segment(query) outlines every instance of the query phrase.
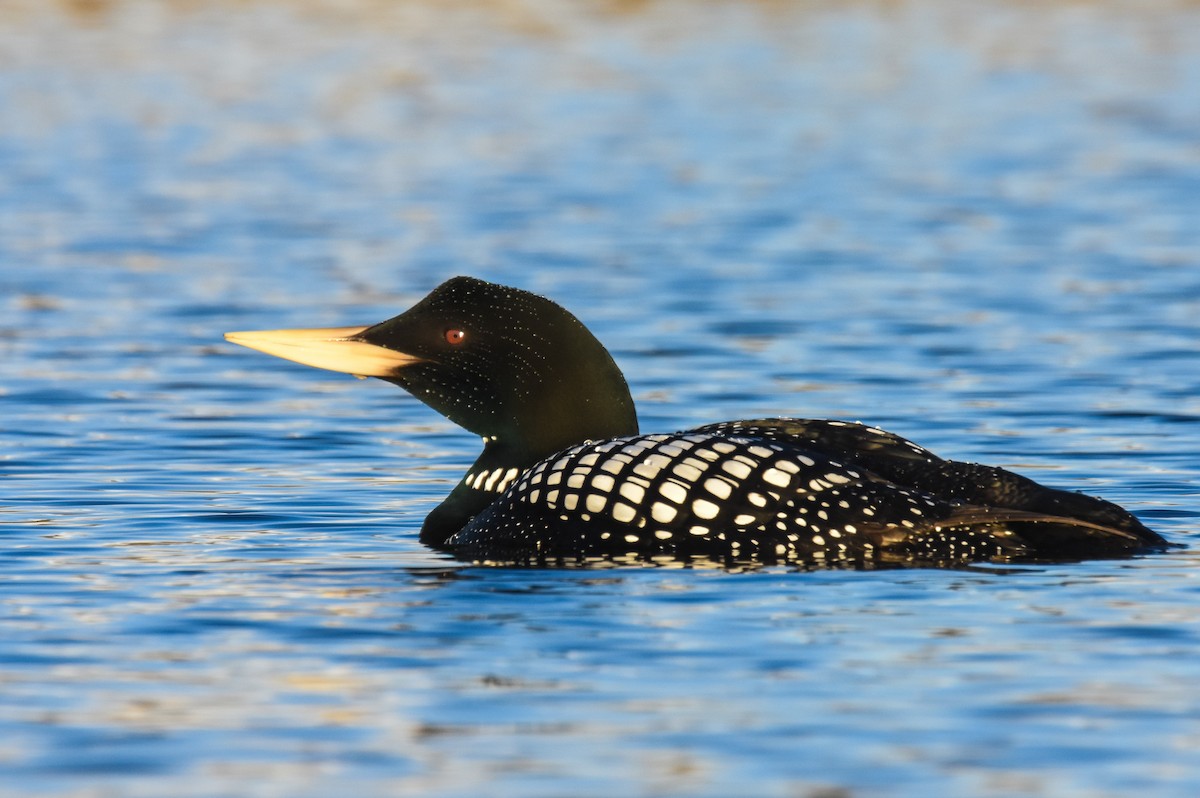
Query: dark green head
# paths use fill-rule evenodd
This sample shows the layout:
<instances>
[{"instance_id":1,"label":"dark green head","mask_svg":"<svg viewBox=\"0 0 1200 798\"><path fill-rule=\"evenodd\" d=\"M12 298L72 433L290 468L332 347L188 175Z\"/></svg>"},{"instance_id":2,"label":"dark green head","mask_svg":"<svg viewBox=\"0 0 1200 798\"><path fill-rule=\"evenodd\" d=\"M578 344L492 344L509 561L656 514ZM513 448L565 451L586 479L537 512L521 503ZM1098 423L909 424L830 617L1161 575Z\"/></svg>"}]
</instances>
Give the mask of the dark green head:
<instances>
[{"instance_id":1,"label":"dark green head","mask_svg":"<svg viewBox=\"0 0 1200 798\"><path fill-rule=\"evenodd\" d=\"M608 352L577 318L550 300L528 292L467 277L456 277L442 284L406 312L370 327L329 330L292 330L229 334L230 340L283 357L319 367L387 380L401 387L460 426L510 451L520 468L578 442L637 433L636 412L624 378Z\"/></svg>"}]
</instances>

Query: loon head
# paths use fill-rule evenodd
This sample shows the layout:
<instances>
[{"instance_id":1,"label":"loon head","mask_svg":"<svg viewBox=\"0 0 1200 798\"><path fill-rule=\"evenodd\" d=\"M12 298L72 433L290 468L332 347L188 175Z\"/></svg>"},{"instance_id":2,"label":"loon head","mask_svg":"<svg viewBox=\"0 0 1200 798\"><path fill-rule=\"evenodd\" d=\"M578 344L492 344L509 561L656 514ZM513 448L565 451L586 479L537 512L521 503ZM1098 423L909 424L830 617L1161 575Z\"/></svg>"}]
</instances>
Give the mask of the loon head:
<instances>
[{"instance_id":1,"label":"loon head","mask_svg":"<svg viewBox=\"0 0 1200 798\"><path fill-rule=\"evenodd\" d=\"M363 327L232 332L225 335L228 341L310 366L361 376L377 377L400 386L451 421L489 441L502 442L536 460L584 440L635 434L638 430L634 405L624 377L606 349L575 316L543 296L469 277L456 277L441 284L412 308L388 320Z\"/></svg>"},{"instance_id":2,"label":"loon head","mask_svg":"<svg viewBox=\"0 0 1200 798\"><path fill-rule=\"evenodd\" d=\"M363 327L232 332L225 335L231 342L303 364L364 377L376 377L398 385L454 423L482 437L487 444L478 466L522 469L565 448L584 441L638 433L635 408L624 377L606 349L576 317L552 301L529 292L468 277L455 277L440 285L410 309L386 321ZM478 495L465 505L487 504Z\"/></svg>"}]
</instances>

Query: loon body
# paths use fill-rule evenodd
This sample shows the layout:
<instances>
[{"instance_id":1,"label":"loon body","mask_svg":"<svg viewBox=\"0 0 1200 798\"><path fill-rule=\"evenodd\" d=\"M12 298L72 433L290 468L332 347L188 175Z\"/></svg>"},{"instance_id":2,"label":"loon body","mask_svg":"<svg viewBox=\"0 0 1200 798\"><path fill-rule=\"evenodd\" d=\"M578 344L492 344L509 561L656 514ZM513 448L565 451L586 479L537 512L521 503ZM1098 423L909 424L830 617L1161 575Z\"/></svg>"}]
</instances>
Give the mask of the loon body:
<instances>
[{"instance_id":1,"label":"loon body","mask_svg":"<svg viewBox=\"0 0 1200 798\"><path fill-rule=\"evenodd\" d=\"M594 561L699 561L847 565L1049 561L1123 556L1166 547L1167 542L1117 505L1082 494L1049 488L1004 469L943 459L895 434L857 423L824 420L768 419L725 422L669 434L639 434L635 410L625 379L607 351L573 315L544 297L467 277L449 279L406 313L369 327L228 333L230 341L308 365L391 381L484 441L483 453L449 495L424 521L421 541L466 560L502 563L570 563Z\"/></svg>"}]
</instances>

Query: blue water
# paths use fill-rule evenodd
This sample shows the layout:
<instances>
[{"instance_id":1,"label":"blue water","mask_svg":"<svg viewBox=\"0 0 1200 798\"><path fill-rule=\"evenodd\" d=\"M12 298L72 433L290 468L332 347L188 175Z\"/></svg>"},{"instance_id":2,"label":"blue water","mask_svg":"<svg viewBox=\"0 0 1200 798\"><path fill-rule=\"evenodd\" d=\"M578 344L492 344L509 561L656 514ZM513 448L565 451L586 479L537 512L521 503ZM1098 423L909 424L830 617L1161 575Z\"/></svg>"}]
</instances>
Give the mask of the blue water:
<instances>
[{"instance_id":1,"label":"blue water","mask_svg":"<svg viewBox=\"0 0 1200 798\"><path fill-rule=\"evenodd\" d=\"M844 418L880 424L950 457L993 463L1120 502L1176 542L1191 544L1200 522L1200 8L1185 2L1028 3L958 2L500 4L44 2L18 0L0 20L0 791L13 796L806 796L1194 796L1200 793L1200 566L1194 547L1132 560L1032 568L842 572L492 569L459 564L418 544L417 528L475 455L478 442L391 386L303 368L223 343L225 330L374 323L399 311L459 272L544 292L573 310L610 346L632 385L646 431L763 415Z\"/></svg>"}]
</instances>

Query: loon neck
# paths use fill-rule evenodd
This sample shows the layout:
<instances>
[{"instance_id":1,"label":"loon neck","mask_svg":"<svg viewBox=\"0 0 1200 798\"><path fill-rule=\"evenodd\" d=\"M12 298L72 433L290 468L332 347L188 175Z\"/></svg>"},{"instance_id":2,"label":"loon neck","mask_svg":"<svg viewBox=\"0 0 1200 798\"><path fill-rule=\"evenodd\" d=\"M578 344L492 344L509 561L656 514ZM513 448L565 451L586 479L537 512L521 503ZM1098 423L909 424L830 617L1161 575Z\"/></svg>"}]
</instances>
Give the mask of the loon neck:
<instances>
[{"instance_id":1,"label":"loon neck","mask_svg":"<svg viewBox=\"0 0 1200 798\"><path fill-rule=\"evenodd\" d=\"M425 519L420 536L422 542L433 547L442 547L450 537L461 529L476 515L501 496L526 469L553 452L535 453L527 447L512 445L495 437L485 437L483 450L475 462L443 502L436 507Z\"/></svg>"}]
</instances>

